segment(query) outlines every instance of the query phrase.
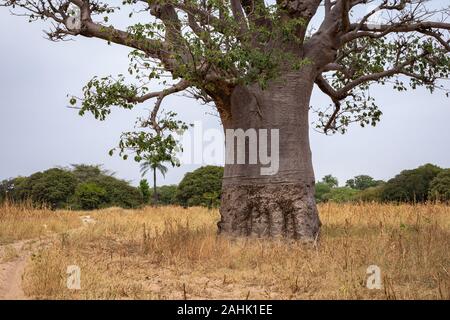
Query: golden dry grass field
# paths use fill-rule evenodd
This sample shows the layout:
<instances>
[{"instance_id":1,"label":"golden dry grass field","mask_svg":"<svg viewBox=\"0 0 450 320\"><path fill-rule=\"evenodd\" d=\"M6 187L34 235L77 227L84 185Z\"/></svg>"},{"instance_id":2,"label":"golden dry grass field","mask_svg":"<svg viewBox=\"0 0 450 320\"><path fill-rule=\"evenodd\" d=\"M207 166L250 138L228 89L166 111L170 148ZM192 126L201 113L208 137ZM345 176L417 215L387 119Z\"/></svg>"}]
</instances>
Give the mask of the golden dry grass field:
<instances>
[{"instance_id":1,"label":"golden dry grass field","mask_svg":"<svg viewBox=\"0 0 450 320\"><path fill-rule=\"evenodd\" d=\"M7 202L0 205L0 245L11 243L18 240L35 239L46 237L51 234L58 233L79 227L82 225L81 221L75 213L68 211L52 211L45 208L35 209L28 203L18 205L14 205Z\"/></svg>"},{"instance_id":2,"label":"golden dry grass field","mask_svg":"<svg viewBox=\"0 0 450 320\"><path fill-rule=\"evenodd\" d=\"M88 213L82 212L36 210L3 206L0 210L0 242L4 243L54 234L51 244L36 250L26 265L22 286L27 297L37 299L450 299L450 207L438 204L417 205L329 204L318 206L323 224L321 238L317 247L313 248L294 243L285 243L281 241L229 239L216 236L216 226L219 216L217 210L210 211L204 208L150 207L139 210L107 209ZM380 266L382 274L382 290L370 290L366 288L366 270L369 265ZM68 290L66 269L70 265L78 265L81 271L81 290ZM79 220L81 215L90 215L97 223L83 226ZM14 259L14 254L9 251L7 259Z\"/></svg>"}]
</instances>

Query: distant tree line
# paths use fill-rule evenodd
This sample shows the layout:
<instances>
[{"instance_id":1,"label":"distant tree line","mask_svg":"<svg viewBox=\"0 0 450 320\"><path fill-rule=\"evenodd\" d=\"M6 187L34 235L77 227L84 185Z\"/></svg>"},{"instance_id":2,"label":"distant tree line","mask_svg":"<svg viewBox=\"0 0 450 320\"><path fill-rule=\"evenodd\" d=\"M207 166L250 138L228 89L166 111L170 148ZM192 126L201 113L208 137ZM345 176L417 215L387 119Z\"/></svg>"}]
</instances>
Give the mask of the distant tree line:
<instances>
[{"instance_id":1,"label":"distant tree line","mask_svg":"<svg viewBox=\"0 0 450 320\"><path fill-rule=\"evenodd\" d=\"M151 203L156 199L160 205L180 205L184 207L195 206L204 206L209 208L218 207L220 204L220 198L221 194L223 173L224 171L223 167L215 166L203 166L191 172L186 173L179 185L172 185L156 187L157 197L153 196L153 190L151 190L149 198Z\"/></svg>"},{"instance_id":2,"label":"distant tree line","mask_svg":"<svg viewBox=\"0 0 450 320\"><path fill-rule=\"evenodd\" d=\"M64 209L68 208L75 209L88 210L116 206L126 208L135 208L139 206L143 203L142 196L138 188L133 187L126 181L118 179L112 173L102 169L101 166L83 165L73 165L69 168L54 168L41 172L34 173L28 177L18 177L0 182L0 201L7 199L11 201L18 202L30 201L34 204L39 205L46 205L53 209Z\"/></svg>"},{"instance_id":3,"label":"distant tree line","mask_svg":"<svg viewBox=\"0 0 450 320\"><path fill-rule=\"evenodd\" d=\"M0 185L0 203L7 199L14 202L30 202L36 205L44 205L54 209L92 210L115 206L125 208L135 208L147 205L180 205L185 207L192 206L218 207L220 203L221 186L223 174L223 167L213 166L202 167L192 172L187 173L179 185L169 185L152 188L146 179L141 180L138 187L132 187L128 181L117 179L114 174L104 169L100 166L80 164L66 168L54 168L41 172L34 173L28 177L18 177L2 181Z\"/></svg>"},{"instance_id":4,"label":"distant tree line","mask_svg":"<svg viewBox=\"0 0 450 320\"><path fill-rule=\"evenodd\" d=\"M433 201L450 202L450 169L444 169L431 164L426 164L415 169L403 171L388 181L377 180L368 175L359 175L346 181L345 186L339 187L338 179L330 175L324 176L321 181L316 183L316 202L349 202L353 201L376 202L420 202ZM215 166L205 166L186 174L178 186L165 186L157 188L159 203L187 206L199 206L216 207L220 206L221 186L223 168Z\"/></svg>"},{"instance_id":5,"label":"distant tree line","mask_svg":"<svg viewBox=\"0 0 450 320\"><path fill-rule=\"evenodd\" d=\"M137 188L132 186L126 181L118 179L111 172L104 170L100 166L84 165L73 165L69 168L54 168L41 172L35 173L28 177L19 177L2 181L0 185L0 203L6 199L17 202L30 201L36 204L44 204L54 209L68 208L73 209L90 210L115 206L126 208L135 208L145 205L180 205L184 207L195 206L203 206L211 208L218 207L220 203L223 167L215 166L204 166L192 172L186 173L179 185L167 185L154 188L150 186L147 180L143 179ZM316 202L349 202L353 201L400 202L420 202L433 201L450 202L450 169L444 169L431 164L426 164L415 169L403 171L388 181L377 180L367 175L359 175L346 181L345 186L340 187L337 179L331 175L324 176L321 181L316 183Z\"/></svg>"},{"instance_id":6,"label":"distant tree line","mask_svg":"<svg viewBox=\"0 0 450 320\"><path fill-rule=\"evenodd\" d=\"M450 169L444 169L431 164L426 164L415 169L405 170L386 182L381 180L376 180L367 175L359 175L351 179L347 180L344 187L339 187L337 179L330 175L325 176L322 180L316 183L316 202L323 202L331 201L336 202L362 201L391 202L420 202L433 201L450 202Z\"/></svg>"}]
</instances>

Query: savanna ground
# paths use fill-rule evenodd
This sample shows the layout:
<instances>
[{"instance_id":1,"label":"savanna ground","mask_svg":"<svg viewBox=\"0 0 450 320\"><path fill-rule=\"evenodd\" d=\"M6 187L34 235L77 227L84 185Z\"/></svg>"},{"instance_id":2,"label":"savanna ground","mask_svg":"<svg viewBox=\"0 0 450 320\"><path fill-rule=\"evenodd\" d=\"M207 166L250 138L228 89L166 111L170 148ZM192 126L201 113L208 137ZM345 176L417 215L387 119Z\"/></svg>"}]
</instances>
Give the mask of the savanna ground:
<instances>
[{"instance_id":1,"label":"savanna ground","mask_svg":"<svg viewBox=\"0 0 450 320\"><path fill-rule=\"evenodd\" d=\"M38 210L8 205L0 206L0 267L11 266L18 260L23 271L20 277L13 271L23 292L15 298L50 299L450 299L450 206L439 204L414 205L348 204L330 204L318 206L323 224L321 239L317 247L313 248L298 244L272 240L235 240L216 236L216 224L219 218L218 211L201 208L184 209L176 207L145 208L140 210L106 209L88 213L81 212ZM366 289L366 269L370 264L382 268L382 290ZM81 290L68 290L66 269L70 265L78 265L81 270ZM90 215L97 223L83 225L80 216Z\"/></svg>"}]
</instances>

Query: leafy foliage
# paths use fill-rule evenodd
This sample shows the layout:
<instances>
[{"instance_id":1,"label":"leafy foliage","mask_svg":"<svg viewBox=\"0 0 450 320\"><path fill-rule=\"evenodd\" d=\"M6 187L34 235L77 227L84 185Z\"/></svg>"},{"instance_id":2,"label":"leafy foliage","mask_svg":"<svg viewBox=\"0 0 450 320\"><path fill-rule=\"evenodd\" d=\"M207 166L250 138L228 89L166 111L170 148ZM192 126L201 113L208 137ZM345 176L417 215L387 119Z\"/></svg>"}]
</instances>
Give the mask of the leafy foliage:
<instances>
[{"instance_id":1,"label":"leafy foliage","mask_svg":"<svg viewBox=\"0 0 450 320\"><path fill-rule=\"evenodd\" d=\"M10 197L10 193L14 190L14 179L9 179L1 181L0 186L0 203L4 202L6 199Z\"/></svg>"},{"instance_id":2,"label":"leafy foliage","mask_svg":"<svg viewBox=\"0 0 450 320\"><path fill-rule=\"evenodd\" d=\"M425 38L421 35L414 33L409 34L402 34L389 37L359 38L343 46L339 52L338 70L325 75L334 90L335 95L329 93L334 103L325 110L316 111L318 118L316 128L327 131L345 133L350 123L357 123L362 127L370 125L375 127L381 119L382 113L370 92L370 88L373 84L384 85L391 85L393 90L401 92L420 87L424 87L432 93L437 89L444 90L447 96L449 92L445 89L443 83L439 80L448 79L450 71L450 58L447 50L443 50L440 43L436 42L434 38ZM366 78L369 80L360 82L357 80Z\"/></svg>"},{"instance_id":3,"label":"leafy foliage","mask_svg":"<svg viewBox=\"0 0 450 320\"><path fill-rule=\"evenodd\" d=\"M54 209L68 206L70 202L71 197L74 193L77 183L75 177L71 173L59 168L55 168L33 174L29 178L22 181L19 185L22 189L18 196L23 200L29 199L38 204L45 204Z\"/></svg>"},{"instance_id":4,"label":"leafy foliage","mask_svg":"<svg viewBox=\"0 0 450 320\"><path fill-rule=\"evenodd\" d=\"M156 181L156 172L159 171L165 178L166 172L167 174L168 169L161 161L160 163L160 158L156 157L156 158L150 156L144 160L141 164L141 175L144 176L148 173L149 170L151 170L153 174L153 203L155 206L158 202L158 195ZM172 161L178 163L178 159L174 156L171 157Z\"/></svg>"},{"instance_id":5,"label":"leafy foliage","mask_svg":"<svg viewBox=\"0 0 450 320\"><path fill-rule=\"evenodd\" d=\"M322 178L322 182L329 186L331 188L337 187L339 185L338 180L335 176L334 178L330 173L329 175L327 175Z\"/></svg>"},{"instance_id":6,"label":"leafy foliage","mask_svg":"<svg viewBox=\"0 0 450 320\"><path fill-rule=\"evenodd\" d=\"M91 210L98 209L106 203L107 194L105 189L95 184L95 183L90 182L88 183L83 183L78 185L75 191L74 199L76 204L78 205L80 209L85 210Z\"/></svg>"},{"instance_id":7,"label":"leafy foliage","mask_svg":"<svg viewBox=\"0 0 450 320\"><path fill-rule=\"evenodd\" d=\"M413 202L422 202L427 201L432 180L442 171L442 169L432 164L426 164L415 169L402 171L399 175L388 181L384 187L383 194L383 199L386 201Z\"/></svg>"},{"instance_id":8,"label":"leafy foliage","mask_svg":"<svg viewBox=\"0 0 450 320\"><path fill-rule=\"evenodd\" d=\"M109 171L103 170L101 165L94 165L78 164L74 164L73 163L71 172L73 173L79 183L84 183L89 181L93 179L101 177L103 175L110 175Z\"/></svg>"},{"instance_id":9,"label":"leafy foliage","mask_svg":"<svg viewBox=\"0 0 450 320\"><path fill-rule=\"evenodd\" d=\"M222 179L224 170L223 167L211 166L205 166L186 174L178 186L177 195L177 199L180 204L184 206L217 206L221 195Z\"/></svg>"},{"instance_id":10,"label":"leafy foliage","mask_svg":"<svg viewBox=\"0 0 450 320\"><path fill-rule=\"evenodd\" d=\"M360 192L356 190L349 187L338 187L338 179L331 175L327 175L322 178L322 181L315 183L315 199L317 203L332 201L335 202L347 202L355 200L356 195Z\"/></svg>"},{"instance_id":11,"label":"leafy foliage","mask_svg":"<svg viewBox=\"0 0 450 320\"><path fill-rule=\"evenodd\" d=\"M136 96L138 90L133 86L129 87L124 83L125 79L123 75L120 75L117 80L112 77L105 77L101 78L95 77L87 83L83 90L84 99L82 101L79 113L82 117L87 112L92 113L95 118L102 121L106 119L106 117L111 112L110 107L113 105L121 107L125 109L132 109L136 103L129 102L129 100ZM69 100L72 105L76 105L77 99L73 97Z\"/></svg>"},{"instance_id":12,"label":"leafy foliage","mask_svg":"<svg viewBox=\"0 0 450 320\"><path fill-rule=\"evenodd\" d=\"M371 187L374 187L383 183L383 181L378 181L367 175L359 175L357 176L356 176L352 179L347 180L346 185L346 186L351 188L360 190L364 190Z\"/></svg>"},{"instance_id":13,"label":"leafy foliage","mask_svg":"<svg viewBox=\"0 0 450 320\"><path fill-rule=\"evenodd\" d=\"M383 197L384 185L379 185L374 187L370 187L363 190L356 196L356 199L365 202L383 202Z\"/></svg>"},{"instance_id":14,"label":"leafy foliage","mask_svg":"<svg viewBox=\"0 0 450 320\"><path fill-rule=\"evenodd\" d=\"M157 165L164 162L168 162L173 166L179 166L179 162L175 156L178 151L182 149L175 137L175 133L182 132L189 127L183 122L175 119L176 113L172 112L166 112L163 118L157 119L148 120L144 119L139 119L139 123L142 130L134 132L126 132L121 135L121 139L118 147L109 151L111 156L118 148L120 156L125 160L128 159L128 154L131 153L135 154L134 159L137 162L144 160L151 163L153 165Z\"/></svg>"},{"instance_id":15,"label":"leafy foliage","mask_svg":"<svg viewBox=\"0 0 450 320\"><path fill-rule=\"evenodd\" d=\"M116 178L106 171L102 170L100 166L78 165L73 165L72 169L53 168L45 171L35 173L28 177L19 177L5 181L0 186L0 199L4 199L6 196L2 190L8 189L8 198L13 201L20 202L29 200L36 204L44 204L49 206L54 209L67 208L78 208L87 210L113 206L117 206L127 208L134 208L142 205L142 198L138 189L131 186L125 181Z\"/></svg>"},{"instance_id":16,"label":"leafy foliage","mask_svg":"<svg viewBox=\"0 0 450 320\"><path fill-rule=\"evenodd\" d=\"M359 193L359 190L357 190L347 187L339 187L335 188L331 188L329 192L324 196L326 202L327 201L337 202L339 202L337 203L354 201L356 197Z\"/></svg>"},{"instance_id":17,"label":"leafy foliage","mask_svg":"<svg viewBox=\"0 0 450 320\"><path fill-rule=\"evenodd\" d=\"M324 202L328 199L327 195L331 190L331 186L324 182L317 182L315 185L315 199L317 203Z\"/></svg>"},{"instance_id":18,"label":"leafy foliage","mask_svg":"<svg viewBox=\"0 0 450 320\"><path fill-rule=\"evenodd\" d=\"M450 47L448 37L450 9L442 4L436 6L427 0L318 1L314 0L292 1L230 0L160 0L156 1L124 0L120 5L112 5L105 1L56 1L5 0L0 6L8 7L16 14L27 17L29 21L48 20L51 27L45 33L50 40L57 41L77 36L96 38L131 48L128 75L94 77L84 86L81 97L70 97L72 106L80 109L80 114L92 113L98 120L103 120L110 114L112 107L131 109L137 104L156 98L156 102L148 118L138 120L138 130L122 134L118 148L120 155L125 159L132 153L138 163L145 155L159 158L156 162L171 161L170 156L177 143L169 134L161 134L165 125L170 132L182 128L186 125L173 119L157 119L164 97L180 92L187 92L190 96L207 103L214 103L223 120L231 118L231 97L236 87L276 88L276 79L281 75L291 74L293 81L315 84L330 98L330 106L323 108L312 108L317 114L316 128L326 133L345 132L352 122L362 126L375 125L380 121L382 113L369 89L373 85L390 85L395 90L402 91L423 87L432 92L439 88L449 95L442 82L449 79L450 65ZM122 10L130 10L129 22L123 30L112 25L110 17ZM369 21L376 15L383 17L383 22L374 28ZM141 13L146 13L145 22L134 18ZM160 91L150 91L155 85L163 86ZM75 15L78 19L76 27L70 25Z\"/></svg>"},{"instance_id":19,"label":"leafy foliage","mask_svg":"<svg viewBox=\"0 0 450 320\"><path fill-rule=\"evenodd\" d=\"M203 195L204 200L205 198L206 206L209 208L207 209L211 209L215 207L219 207L220 205L220 192L214 191L210 192L205 192Z\"/></svg>"},{"instance_id":20,"label":"leafy foliage","mask_svg":"<svg viewBox=\"0 0 450 320\"><path fill-rule=\"evenodd\" d=\"M429 199L434 200L448 202L450 201L450 169L446 169L441 172L431 181L429 191Z\"/></svg>"},{"instance_id":21,"label":"leafy foliage","mask_svg":"<svg viewBox=\"0 0 450 320\"><path fill-rule=\"evenodd\" d=\"M151 192L149 184L147 180L146 179L142 179L140 182L139 186L139 190L141 194L143 203L145 204L149 203Z\"/></svg>"},{"instance_id":22,"label":"leafy foliage","mask_svg":"<svg viewBox=\"0 0 450 320\"><path fill-rule=\"evenodd\" d=\"M139 190L129 184L129 182L115 178L114 176L103 175L97 178L93 178L90 182L94 183L106 191L106 195L105 202L103 207L107 207L116 206L126 208L134 208L139 207L142 203L142 198Z\"/></svg>"},{"instance_id":23,"label":"leafy foliage","mask_svg":"<svg viewBox=\"0 0 450 320\"><path fill-rule=\"evenodd\" d=\"M178 186L176 185L165 185L156 188L158 197L158 204L163 205L178 205L178 202L176 197L177 195ZM151 194L154 193L152 189Z\"/></svg>"}]
</instances>

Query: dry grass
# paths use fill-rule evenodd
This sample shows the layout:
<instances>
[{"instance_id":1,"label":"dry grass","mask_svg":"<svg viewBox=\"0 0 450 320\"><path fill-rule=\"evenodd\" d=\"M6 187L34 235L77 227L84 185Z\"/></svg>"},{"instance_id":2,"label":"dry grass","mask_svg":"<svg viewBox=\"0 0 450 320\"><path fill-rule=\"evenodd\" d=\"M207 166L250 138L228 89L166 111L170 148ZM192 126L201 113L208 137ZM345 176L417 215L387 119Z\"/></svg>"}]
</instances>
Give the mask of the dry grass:
<instances>
[{"instance_id":1,"label":"dry grass","mask_svg":"<svg viewBox=\"0 0 450 320\"><path fill-rule=\"evenodd\" d=\"M13 261L18 258L19 258L19 254L14 246L10 245L6 245L0 252L1 252L0 259L0 264L7 263Z\"/></svg>"},{"instance_id":2,"label":"dry grass","mask_svg":"<svg viewBox=\"0 0 450 320\"><path fill-rule=\"evenodd\" d=\"M177 207L153 208L131 211L116 209L102 210L90 214L98 223L60 237L53 246L36 253L27 268L24 282L26 294L35 298L66 299L304 299L450 299L450 206L432 205L327 204L319 208L323 224L322 235L319 248L313 249L296 244L257 240L234 240L215 236L218 212L200 208L181 209ZM368 290L365 285L367 267L374 264L382 269L383 290ZM81 267L81 290L75 291L66 289L66 267L75 264Z\"/></svg>"},{"instance_id":3,"label":"dry grass","mask_svg":"<svg viewBox=\"0 0 450 320\"><path fill-rule=\"evenodd\" d=\"M0 245L19 240L24 240L48 236L49 234L62 232L77 227L82 226L78 215L68 211L52 211L45 208L37 209L33 208L30 204L26 204L14 205L7 202L0 205Z\"/></svg>"}]
</instances>

